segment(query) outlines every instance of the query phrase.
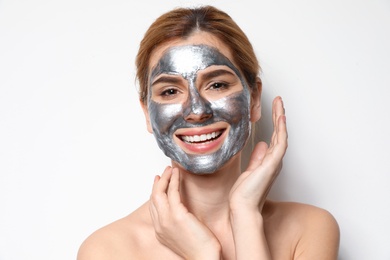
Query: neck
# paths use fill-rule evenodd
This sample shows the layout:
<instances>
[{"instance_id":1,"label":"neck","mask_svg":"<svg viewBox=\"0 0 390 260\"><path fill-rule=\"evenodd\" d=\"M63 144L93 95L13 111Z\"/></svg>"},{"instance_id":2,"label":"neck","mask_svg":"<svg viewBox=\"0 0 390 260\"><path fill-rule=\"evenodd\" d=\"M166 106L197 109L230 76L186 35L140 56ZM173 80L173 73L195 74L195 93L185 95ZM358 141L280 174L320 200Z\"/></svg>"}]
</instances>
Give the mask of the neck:
<instances>
[{"instance_id":1,"label":"neck","mask_svg":"<svg viewBox=\"0 0 390 260\"><path fill-rule=\"evenodd\" d=\"M201 175L190 173L180 168L181 184L180 190L182 202L186 206L188 210L204 223L208 223L210 224L218 222L222 219L229 220L229 195L231 188L241 173L240 166L240 153L235 156L219 170L211 174ZM175 164L173 166L178 167Z\"/></svg>"}]
</instances>

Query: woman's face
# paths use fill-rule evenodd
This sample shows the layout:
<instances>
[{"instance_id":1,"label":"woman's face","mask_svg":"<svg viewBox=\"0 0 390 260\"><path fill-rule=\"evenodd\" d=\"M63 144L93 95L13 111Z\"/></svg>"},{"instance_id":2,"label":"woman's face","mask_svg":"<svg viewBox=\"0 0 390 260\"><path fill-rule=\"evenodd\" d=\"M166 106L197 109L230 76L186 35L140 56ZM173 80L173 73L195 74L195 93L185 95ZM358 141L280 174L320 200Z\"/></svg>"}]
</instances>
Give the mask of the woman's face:
<instances>
[{"instance_id":1,"label":"woman's face","mask_svg":"<svg viewBox=\"0 0 390 260\"><path fill-rule=\"evenodd\" d=\"M185 40L170 42L156 49L153 54L150 64L147 106L144 110L146 115L149 132L153 133L159 146L165 154L188 171L197 174L207 174L212 173L219 169L243 148L250 134L251 118L251 95L250 90L240 72L233 62L229 49L214 37L206 33L198 33Z\"/></svg>"}]
</instances>

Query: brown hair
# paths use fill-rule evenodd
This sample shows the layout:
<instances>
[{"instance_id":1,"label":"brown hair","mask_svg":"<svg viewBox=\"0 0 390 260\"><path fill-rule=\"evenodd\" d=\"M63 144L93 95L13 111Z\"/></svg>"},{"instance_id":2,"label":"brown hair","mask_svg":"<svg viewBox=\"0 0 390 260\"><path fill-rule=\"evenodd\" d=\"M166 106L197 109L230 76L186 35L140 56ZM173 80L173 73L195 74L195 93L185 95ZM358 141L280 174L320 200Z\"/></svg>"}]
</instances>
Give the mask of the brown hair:
<instances>
[{"instance_id":1,"label":"brown hair","mask_svg":"<svg viewBox=\"0 0 390 260\"><path fill-rule=\"evenodd\" d=\"M149 63L151 55L154 49L163 43L176 39L189 37L194 31L198 30L211 33L224 43L229 47L233 56L234 62L238 65L250 87L256 91L256 81L257 76L260 71L260 66L254 52L253 48L246 35L228 14L212 6L203 6L195 8L176 8L162 15L154 21L145 34L140 46L136 59L137 77L139 85L139 97L142 102L146 104L148 91L148 79Z\"/></svg>"}]
</instances>

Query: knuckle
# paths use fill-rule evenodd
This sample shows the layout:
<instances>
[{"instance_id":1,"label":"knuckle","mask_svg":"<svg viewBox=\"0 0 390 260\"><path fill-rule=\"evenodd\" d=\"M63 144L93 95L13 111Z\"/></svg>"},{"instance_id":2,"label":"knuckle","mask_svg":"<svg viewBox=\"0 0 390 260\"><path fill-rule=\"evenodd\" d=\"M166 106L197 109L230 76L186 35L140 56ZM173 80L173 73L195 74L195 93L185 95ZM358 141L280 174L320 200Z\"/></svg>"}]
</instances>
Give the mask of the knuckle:
<instances>
[{"instance_id":1,"label":"knuckle","mask_svg":"<svg viewBox=\"0 0 390 260\"><path fill-rule=\"evenodd\" d=\"M161 199L161 195L154 193L152 193L151 198L151 199L154 204L158 204L160 203L162 198Z\"/></svg>"}]
</instances>

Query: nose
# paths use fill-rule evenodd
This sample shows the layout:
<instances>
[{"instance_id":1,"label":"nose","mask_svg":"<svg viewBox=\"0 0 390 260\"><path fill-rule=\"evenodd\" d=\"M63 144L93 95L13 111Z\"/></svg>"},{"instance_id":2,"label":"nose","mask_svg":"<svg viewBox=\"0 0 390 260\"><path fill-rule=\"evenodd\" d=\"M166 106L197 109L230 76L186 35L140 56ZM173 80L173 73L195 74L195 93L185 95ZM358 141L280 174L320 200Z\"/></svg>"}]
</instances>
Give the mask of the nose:
<instances>
[{"instance_id":1,"label":"nose","mask_svg":"<svg viewBox=\"0 0 390 260\"><path fill-rule=\"evenodd\" d=\"M212 117L212 110L209 102L202 97L200 95L197 91L193 91L189 96L187 101L185 102L184 107L184 117L186 121L193 122L202 122Z\"/></svg>"}]
</instances>

